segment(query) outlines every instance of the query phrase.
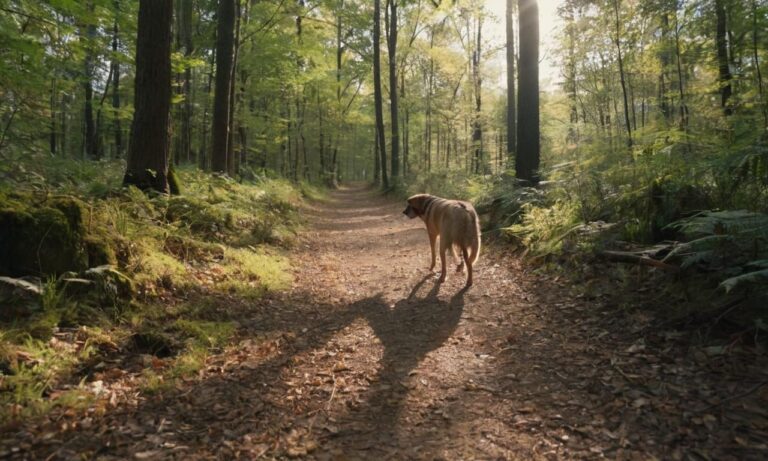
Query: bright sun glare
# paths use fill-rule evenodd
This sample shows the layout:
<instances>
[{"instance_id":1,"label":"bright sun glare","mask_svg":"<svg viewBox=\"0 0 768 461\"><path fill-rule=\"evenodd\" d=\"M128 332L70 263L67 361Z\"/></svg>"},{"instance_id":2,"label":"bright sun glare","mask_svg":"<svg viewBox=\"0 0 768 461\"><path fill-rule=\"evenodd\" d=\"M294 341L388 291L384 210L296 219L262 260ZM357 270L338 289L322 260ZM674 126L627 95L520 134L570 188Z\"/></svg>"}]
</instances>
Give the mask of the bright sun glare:
<instances>
[{"instance_id":1,"label":"bright sun glare","mask_svg":"<svg viewBox=\"0 0 768 461\"><path fill-rule=\"evenodd\" d=\"M560 68L554 61L552 51L555 45L557 34L561 25L561 20L557 15L557 8L562 4L562 0L539 0L540 44L540 85L542 89L552 88L561 79ZM486 7L497 19L493 22L488 24L488 39L494 47L506 44L505 23L506 0L485 0ZM504 53L498 53L494 60L500 63L502 67L505 58ZM503 71L499 81L499 86L506 87L506 78Z\"/></svg>"}]
</instances>

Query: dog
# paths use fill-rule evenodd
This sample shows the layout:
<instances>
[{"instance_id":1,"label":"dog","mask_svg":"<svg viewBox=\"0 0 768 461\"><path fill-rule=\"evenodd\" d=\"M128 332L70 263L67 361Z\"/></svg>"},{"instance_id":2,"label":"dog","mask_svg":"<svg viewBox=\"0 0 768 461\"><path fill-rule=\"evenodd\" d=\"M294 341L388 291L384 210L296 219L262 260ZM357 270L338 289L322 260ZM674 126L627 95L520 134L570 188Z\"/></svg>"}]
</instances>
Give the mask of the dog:
<instances>
[{"instance_id":1,"label":"dog","mask_svg":"<svg viewBox=\"0 0 768 461\"><path fill-rule=\"evenodd\" d=\"M481 235L478 215L471 203L463 201L445 199L427 194L417 194L407 199L407 206L403 212L410 219L419 217L425 222L430 242L432 255L430 271L434 270L436 262L436 241L440 236L440 249L441 273L438 283L446 281L446 251L449 247L455 259L457 259L456 246L460 249L462 257L457 266L457 272L462 272L465 264L468 271L466 287L473 286L473 266L478 260L481 244Z\"/></svg>"}]
</instances>

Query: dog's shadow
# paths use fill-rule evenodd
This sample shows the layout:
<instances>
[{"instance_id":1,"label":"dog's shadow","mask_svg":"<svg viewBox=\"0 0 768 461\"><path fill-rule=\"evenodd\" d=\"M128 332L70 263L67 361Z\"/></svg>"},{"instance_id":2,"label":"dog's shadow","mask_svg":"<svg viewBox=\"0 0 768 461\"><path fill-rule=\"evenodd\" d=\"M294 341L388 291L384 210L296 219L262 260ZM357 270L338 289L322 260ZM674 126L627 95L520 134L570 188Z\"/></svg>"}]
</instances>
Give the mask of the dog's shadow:
<instances>
[{"instance_id":1,"label":"dog's shadow","mask_svg":"<svg viewBox=\"0 0 768 461\"><path fill-rule=\"evenodd\" d=\"M397 437L397 429L396 425L403 401L412 387L420 384L415 378L411 380L411 373L430 352L441 347L457 328L464 308L464 295L467 289L462 289L446 301L439 298L438 293L440 286L431 274L426 276L415 285L408 296L392 305L385 302L381 295L368 299L365 304L359 306L361 316L365 318L381 342L384 349L378 379L371 386L366 403L368 418L372 430L376 431L380 437ZM429 280L436 281L424 297L417 295Z\"/></svg>"}]
</instances>

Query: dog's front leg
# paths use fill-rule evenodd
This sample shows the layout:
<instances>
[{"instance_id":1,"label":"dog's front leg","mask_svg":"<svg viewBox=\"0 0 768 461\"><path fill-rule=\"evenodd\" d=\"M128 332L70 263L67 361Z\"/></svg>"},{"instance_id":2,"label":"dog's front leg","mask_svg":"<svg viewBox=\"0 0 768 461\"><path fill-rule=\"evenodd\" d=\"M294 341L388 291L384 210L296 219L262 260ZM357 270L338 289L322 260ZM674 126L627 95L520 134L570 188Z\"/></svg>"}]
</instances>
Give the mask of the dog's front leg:
<instances>
[{"instance_id":1,"label":"dog's front leg","mask_svg":"<svg viewBox=\"0 0 768 461\"><path fill-rule=\"evenodd\" d=\"M438 235L438 234L434 233L436 234L429 233L430 244L431 248L431 264L429 269L431 273L432 271L433 273L436 263L436 242Z\"/></svg>"}]
</instances>

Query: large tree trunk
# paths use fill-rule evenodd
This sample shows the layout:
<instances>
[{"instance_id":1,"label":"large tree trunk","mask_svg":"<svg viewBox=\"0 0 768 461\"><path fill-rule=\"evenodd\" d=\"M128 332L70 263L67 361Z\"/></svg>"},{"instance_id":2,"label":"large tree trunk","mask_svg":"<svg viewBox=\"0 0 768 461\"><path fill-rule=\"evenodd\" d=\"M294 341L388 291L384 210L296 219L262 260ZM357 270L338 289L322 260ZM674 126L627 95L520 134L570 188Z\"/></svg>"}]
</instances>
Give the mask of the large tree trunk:
<instances>
[{"instance_id":1,"label":"large tree trunk","mask_svg":"<svg viewBox=\"0 0 768 461\"><path fill-rule=\"evenodd\" d=\"M507 41L506 48L507 80L507 147L508 165L511 165L515 155L516 143L516 113L516 98L515 71L516 67L514 25L514 0L507 0L506 5L506 37Z\"/></svg>"},{"instance_id":2,"label":"large tree trunk","mask_svg":"<svg viewBox=\"0 0 768 461\"><path fill-rule=\"evenodd\" d=\"M387 42L388 50L390 109L391 121L390 125L391 133L391 177L394 179L398 178L400 174L399 132L398 111L398 97L397 62L396 58L398 34L397 13L397 0L388 0L388 19L387 23L388 27Z\"/></svg>"},{"instance_id":3,"label":"large tree trunk","mask_svg":"<svg viewBox=\"0 0 768 461\"><path fill-rule=\"evenodd\" d=\"M727 41L727 19L724 0L715 0L716 20L716 45L718 65L718 81L721 97L721 106L726 116L732 115L732 108L729 102L732 92L731 82L732 78L729 65Z\"/></svg>"},{"instance_id":4,"label":"large tree trunk","mask_svg":"<svg viewBox=\"0 0 768 461\"><path fill-rule=\"evenodd\" d=\"M538 4L536 0L518 0L519 20L519 44L520 48L519 59L518 112L517 138L516 177L532 184L537 184L539 180L540 142L538 68L539 50Z\"/></svg>"},{"instance_id":5,"label":"large tree trunk","mask_svg":"<svg viewBox=\"0 0 768 461\"><path fill-rule=\"evenodd\" d=\"M389 188L389 183L387 171L386 149L383 114L383 101L381 81L380 43L381 35L380 0L374 0L373 35L373 60L374 94L376 125L377 146L380 156L380 171L383 188Z\"/></svg>"},{"instance_id":6,"label":"large tree trunk","mask_svg":"<svg viewBox=\"0 0 768 461\"><path fill-rule=\"evenodd\" d=\"M171 27L173 12L173 0L140 0L136 54L135 109L131 133L127 170L124 177L124 185L134 185L142 190L151 189L165 193L169 192L168 173L168 159L169 141L168 130L171 93Z\"/></svg>"},{"instance_id":7,"label":"large tree trunk","mask_svg":"<svg viewBox=\"0 0 768 461\"><path fill-rule=\"evenodd\" d=\"M218 18L216 52L216 69L215 92L213 114L211 166L214 172L226 173L228 165L227 157L229 137L229 126L231 81L233 72L234 50L235 0L219 0L217 14Z\"/></svg>"}]
</instances>

